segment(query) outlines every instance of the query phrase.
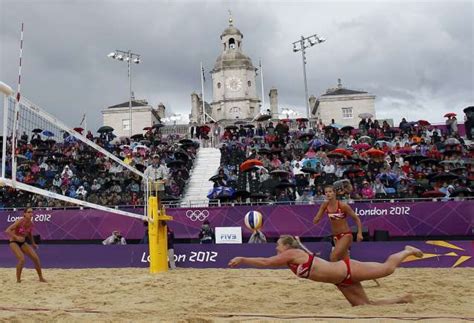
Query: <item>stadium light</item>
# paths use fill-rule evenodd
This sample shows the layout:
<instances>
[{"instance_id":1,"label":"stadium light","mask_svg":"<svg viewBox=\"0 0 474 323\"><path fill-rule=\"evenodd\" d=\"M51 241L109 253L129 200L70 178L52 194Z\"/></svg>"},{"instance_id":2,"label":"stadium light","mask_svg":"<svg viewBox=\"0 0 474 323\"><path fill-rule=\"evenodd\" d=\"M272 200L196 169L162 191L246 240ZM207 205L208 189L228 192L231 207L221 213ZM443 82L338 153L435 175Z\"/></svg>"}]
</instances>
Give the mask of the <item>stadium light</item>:
<instances>
[{"instance_id":1,"label":"stadium light","mask_svg":"<svg viewBox=\"0 0 474 323\"><path fill-rule=\"evenodd\" d=\"M308 96L307 80L306 73L306 59L305 52L306 48L311 47L317 44L324 42L325 40L324 38L320 37L316 34L307 37L301 36L300 40L293 42L293 52L301 51L302 55L303 65L304 83L305 91L305 99L307 118L309 119L311 114L310 113L309 101Z\"/></svg>"},{"instance_id":2,"label":"stadium light","mask_svg":"<svg viewBox=\"0 0 474 323\"><path fill-rule=\"evenodd\" d=\"M141 62L139 54L133 53L130 50L126 51L116 50L116 51L109 53L107 57L121 61L126 61L128 65L129 90L129 136L131 137L133 133L132 128L132 99L133 95L132 88L132 82L131 63L132 59L135 64L139 64Z\"/></svg>"}]
</instances>

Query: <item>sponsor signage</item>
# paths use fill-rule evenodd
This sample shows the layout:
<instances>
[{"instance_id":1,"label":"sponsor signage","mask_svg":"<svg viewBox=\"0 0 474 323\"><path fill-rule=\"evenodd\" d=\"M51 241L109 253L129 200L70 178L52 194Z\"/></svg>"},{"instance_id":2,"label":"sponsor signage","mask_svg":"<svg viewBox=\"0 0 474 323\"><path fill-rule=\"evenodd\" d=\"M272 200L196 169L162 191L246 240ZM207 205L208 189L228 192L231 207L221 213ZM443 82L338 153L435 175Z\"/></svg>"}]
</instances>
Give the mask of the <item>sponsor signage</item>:
<instances>
[{"instance_id":1,"label":"sponsor signage","mask_svg":"<svg viewBox=\"0 0 474 323\"><path fill-rule=\"evenodd\" d=\"M263 215L263 223L262 232L268 237L277 237L282 234L290 234L305 237L323 237L331 235L330 223L325 216L318 225L313 225L312 221L320 205L279 205L277 206L248 206L197 208L167 208L166 213L174 218L169 224L178 239L197 239L203 221L209 220L211 227L242 227L242 238L248 238L252 232L246 228L244 222L245 214L250 211L260 211ZM450 201L446 202L432 202L358 203L350 204L372 235L374 230L384 230L389 232L390 236L420 236L424 237L437 236L467 236L473 234L474 224L474 201ZM35 222L35 234L40 234L43 240L102 240L111 235L113 230L120 230L127 239L141 239L145 233L145 228L141 220L92 209L70 209L68 210L35 210L33 218ZM0 239L7 239L4 230L21 216L22 211L0 211ZM143 209L124 209L139 214L143 214ZM350 218L349 225L355 225Z\"/></svg>"},{"instance_id":2,"label":"sponsor signage","mask_svg":"<svg viewBox=\"0 0 474 323\"><path fill-rule=\"evenodd\" d=\"M216 244L241 244L242 242L242 228L240 227L216 227L215 230L215 238Z\"/></svg>"},{"instance_id":3,"label":"sponsor signage","mask_svg":"<svg viewBox=\"0 0 474 323\"><path fill-rule=\"evenodd\" d=\"M41 259L43 268L114 268L137 267L145 268L149 266L149 253L147 245L114 245L110 246L96 245L41 245L37 251ZM369 242L353 243L351 249L351 258L362 261L369 261L384 262L390 254L400 251L407 245L412 245L422 250L425 254L424 258L409 258L400 266L405 267L420 267L443 268L474 267L474 241L396 241L392 242ZM230 260L236 256L257 257L269 257L275 255L275 244L270 243L266 244L175 244L175 259L177 267L188 268L227 268ZM12 268L10 279L14 279L14 271L17 261L7 244L1 244L0 249L0 267ZM331 244L327 242L305 243L305 245L319 257L328 260L331 249ZM30 259L26 257L26 265L29 269L34 267Z\"/></svg>"}]
</instances>

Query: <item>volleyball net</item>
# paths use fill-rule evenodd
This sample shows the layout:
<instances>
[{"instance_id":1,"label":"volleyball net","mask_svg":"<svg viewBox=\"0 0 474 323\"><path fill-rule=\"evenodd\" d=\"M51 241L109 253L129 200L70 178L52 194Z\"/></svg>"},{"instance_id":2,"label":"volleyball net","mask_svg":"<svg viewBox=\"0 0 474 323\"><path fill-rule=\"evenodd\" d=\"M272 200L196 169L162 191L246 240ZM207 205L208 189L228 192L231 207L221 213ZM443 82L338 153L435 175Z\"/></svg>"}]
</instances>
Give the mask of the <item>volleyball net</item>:
<instances>
[{"instance_id":1,"label":"volleyball net","mask_svg":"<svg viewBox=\"0 0 474 323\"><path fill-rule=\"evenodd\" d=\"M59 200L69 204L73 204L135 218L147 220L147 209L149 194L149 183L145 180L143 172L124 162L123 151L114 150L106 140L101 141L99 137L89 139L82 133L83 129L79 127L72 128L27 99L22 97L19 102L13 95L5 95L3 102L3 119L1 167L1 183L17 190L26 191L43 197L32 199L42 201L41 205L45 205L47 201ZM130 187L130 183L138 185L143 194L144 213L140 214L118 209L114 207L108 207L103 198L99 198L98 195L107 197L125 195L124 188ZM30 206L37 206L28 201Z\"/></svg>"}]
</instances>

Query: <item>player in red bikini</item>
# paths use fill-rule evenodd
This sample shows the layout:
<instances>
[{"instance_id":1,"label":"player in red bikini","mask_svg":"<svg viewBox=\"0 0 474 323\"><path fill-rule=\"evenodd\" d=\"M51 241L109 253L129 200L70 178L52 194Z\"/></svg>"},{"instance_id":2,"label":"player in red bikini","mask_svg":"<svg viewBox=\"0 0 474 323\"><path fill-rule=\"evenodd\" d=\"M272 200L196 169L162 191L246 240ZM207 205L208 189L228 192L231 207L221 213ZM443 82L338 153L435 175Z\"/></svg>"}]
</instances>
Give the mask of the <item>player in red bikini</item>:
<instances>
[{"instance_id":1,"label":"player in red bikini","mask_svg":"<svg viewBox=\"0 0 474 323\"><path fill-rule=\"evenodd\" d=\"M390 255L384 263L368 262L361 262L347 258L347 260L334 262L328 262L316 256L303 246L296 238L286 235L282 235L276 244L277 255L272 257L265 258L257 257L235 257L229 263L229 267L235 267L241 264L245 265L261 267L277 267L288 266L299 278L306 278L314 281L335 284L352 306L365 305L369 304L374 305L380 305L404 303L409 303L413 301L412 296L408 294L404 296L395 298L373 301L369 300L360 282L385 277L391 275L403 260L410 256L422 258L423 254L420 250L410 246L406 246L404 250L394 254Z\"/></svg>"},{"instance_id":2,"label":"player in red bikini","mask_svg":"<svg viewBox=\"0 0 474 323\"><path fill-rule=\"evenodd\" d=\"M16 268L16 274L17 282L21 283L21 276L25 261L25 253L33 261L39 278L39 282L46 282L42 274L40 259L34 250L38 247L35 242L32 233L33 226L32 219L33 210L31 208L27 208L23 213L23 217L8 227L5 232L9 237L9 246L16 257L18 261ZM26 241L27 236L30 240L33 248L32 249Z\"/></svg>"},{"instance_id":3,"label":"player in red bikini","mask_svg":"<svg viewBox=\"0 0 474 323\"><path fill-rule=\"evenodd\" d=\"M331 261L338 261L349 257L349 249L352 243L352 232L346 219L349 215L353 219L357 226L357 241L362 241L363 239L361 222L359 218L348 204L345 203L338 200L336 196L336 192L333 186L325 186L325 195L327 200L322 203L313 221L314 224L319 223L325 212L326 212L330 220L334 244L334 248L331 253L330 258Z\"/></svg>"}]
</instances>

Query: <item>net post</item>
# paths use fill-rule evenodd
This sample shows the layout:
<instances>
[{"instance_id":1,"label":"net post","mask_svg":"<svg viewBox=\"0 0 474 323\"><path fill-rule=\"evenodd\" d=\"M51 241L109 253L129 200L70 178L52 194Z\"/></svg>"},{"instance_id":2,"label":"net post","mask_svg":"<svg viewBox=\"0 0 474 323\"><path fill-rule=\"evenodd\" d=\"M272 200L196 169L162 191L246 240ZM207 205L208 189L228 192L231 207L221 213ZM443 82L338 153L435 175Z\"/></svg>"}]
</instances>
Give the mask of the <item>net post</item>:
<instances>
[{"instance_id":1,"label":"net post","mask_svg":"<svg viewBox=\"0 0 474 323\"><path fill-rule=\"evenodd\" d=\"M9 97L13 94L13 90L6 84L0 81L0 91L3 95L3 129L2 136L3 134L2 149L2 161L1 168L2 166L1 174L1 178L5 178L6 174L6 162L7 156L6 145L8 133L7 131L8 119Z\"/></svg>"},{"instance_id":2,"label":"net post","mask_svg":"<svg viewBox=\"0 0 474 323\"><path fill-rule=\"evenodd\" d=\"M4 110L3 113L3 130L2 134L3 138L2 143L1 174L1 178L5 178L6 174L6 165L7 153L6 149L7 139L8 133L7 133L8 111L8 96L4 94L3 103Z\"/></svg>"},{"instance_id":3,"label":"net post","mask_svg":"<svg viewBox=\"0 0 474 323\"><path fill-rule=\"evenodd\" d=\"M148 202L148 219L149 223L148 227L149 241L150 265L150 273L155 273L166 272L168 269L167 237L167 226L166 221L169 221L173 219L171 216L167 216L165 209L161 204L158 194L157 188L159 184L156 180L152 185L156 196L150 196Z\"/></svg>"}]
</instances>

